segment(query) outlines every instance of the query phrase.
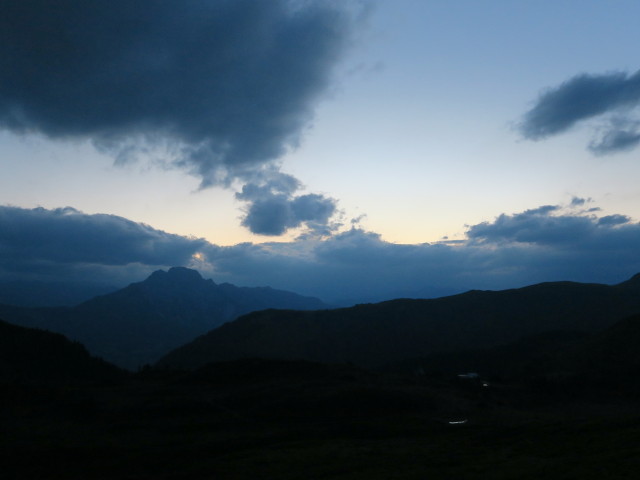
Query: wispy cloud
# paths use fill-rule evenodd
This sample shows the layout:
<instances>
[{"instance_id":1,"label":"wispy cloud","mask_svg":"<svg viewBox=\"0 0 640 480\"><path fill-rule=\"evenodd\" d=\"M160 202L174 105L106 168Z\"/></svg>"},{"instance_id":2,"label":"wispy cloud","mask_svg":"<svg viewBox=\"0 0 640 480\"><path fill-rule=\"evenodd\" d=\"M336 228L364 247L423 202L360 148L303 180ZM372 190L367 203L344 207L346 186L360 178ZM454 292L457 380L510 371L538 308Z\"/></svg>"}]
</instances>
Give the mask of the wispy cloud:
<instances>
[{"instance_id":1,"label":"wispy cloud","mask_svg":"<svg viewBox=\"0 0 640 480\"><path fill-rule=\"evenodd\" d=\"M532 109L525 114L519 128L525 139L538 140L566 132L579 123L602 116L603 124L598 127L596 135L589 145L589 149L596 154L607 154L635 148L640 142L640 125L637 108L640 104L640 72L630 74L623 72L616 72L598 75L586 74L577 75L557 87L548 89L539 96Z\"/></svg>"}]
</instances>

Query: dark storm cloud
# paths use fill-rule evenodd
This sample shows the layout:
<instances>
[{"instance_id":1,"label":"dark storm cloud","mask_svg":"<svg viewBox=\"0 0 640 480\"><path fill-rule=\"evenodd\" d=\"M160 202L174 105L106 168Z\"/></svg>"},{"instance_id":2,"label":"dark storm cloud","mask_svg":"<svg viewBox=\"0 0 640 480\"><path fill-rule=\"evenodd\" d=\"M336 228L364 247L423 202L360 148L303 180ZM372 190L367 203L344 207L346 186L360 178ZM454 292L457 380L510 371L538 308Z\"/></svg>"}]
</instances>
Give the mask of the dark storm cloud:
<instances>
[{"instance_id":1,"label":"dark storm cloud","mask_svg":"<svg viewBox=\"0 0 640 480\"><path fill-rule=\"evenodd\" d=\"M308 125L314 105L329 83L333 67L348 43L356 20L356 9L353 2L304 2L293 0L63 0L0 0L0 128L19 133L34 133L61 140L88 139L99 149L114 156L117 163L125 163L149 154L166 165L181 168L200 178L202 187L250 182L284 153L298 144L302 130ZM300 224L286 219L290 209L299 218L310 221L322 218L331 201L308 196L287 209L273 199L252 205L245 224L269 234L282 233L282 225Z\"/></svg>"},{"instance_id":2,"label":"dark storm cloud","mask_svg":"<svg viewBox=\"0 0 640 480\"><path fill-rule=\"evenodd\" d=\"M596 154L603 154L632 149L640 143L640 125L635 119L634 108L640 104L640 71L631 75L621 72L598 75L583 74L576 76L557 87L549 89L538 98L533 108L525 114L520 129L525 138L536 140L565 132L578 123L589 119L608 114L617 115L607 126L603 127L599 136L591 142L589 149Z\"/></svg>"},{"instance_id":3,"label":"dark storm cloud","mask_svg":"<svg viewBox=\"0 0 640 480\"><path fill-rule=\"evenodd\" d=\"M343 48L350 30L346 11L328 2L309 3L295 8L287 0L129 0L99 1L1 0L0 5L0 126L16 132L38 132L53 138L89 138L126 156L138 146L138 135L153 144L160 137L177 142L178 159L200 176L204 184L214 183L219 176L279 157L287 147L296 143L301 129L310 118L313 103L328 84L330 70Z\"/></svg>"}]
</instances>

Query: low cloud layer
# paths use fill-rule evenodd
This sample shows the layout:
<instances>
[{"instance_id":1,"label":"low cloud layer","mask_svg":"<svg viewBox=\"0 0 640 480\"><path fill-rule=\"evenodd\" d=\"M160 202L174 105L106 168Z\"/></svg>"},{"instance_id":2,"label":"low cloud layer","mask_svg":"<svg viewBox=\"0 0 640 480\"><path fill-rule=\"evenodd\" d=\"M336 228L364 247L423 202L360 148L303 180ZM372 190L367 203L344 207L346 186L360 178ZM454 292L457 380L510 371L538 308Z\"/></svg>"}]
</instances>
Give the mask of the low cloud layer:
<instances>
[{"instance_id":1,"label":"low cloud layer","mask_svg":"<svg viewBox=\"0 0 640 480\"><path fill-rule=\"evenodd\" d=\"M155 269L167 266L188 264L196 253L209 244L205 240L189 238L164 232L143 224L113 215L100 214L88 215L69 207L50 210L42 208L31 209L3 206L0 210L0 280L13 280L70 281L96 281L103 283L129 281L130 275L143 275ZM111 278L99 278L100 274Z\"/></svg>"},{"instance_id":2,"label":"low cloud layer","mask_svg":"<svg viewBox=\"0 0 640 480\"><path fill-rule=\"evenodd\" d=\"M596 133L588 147L594 154L606 154L633 149L640 144L640 123L638 115L638 107L640 103L640 71L633 74L618 72L598 75L582 74L574 77L557 87L549 89L540 95L533 108L526 113L520 126L521 132L526 139L537 140L566 132L579 123L593 119L598 119L602 122L596 129Z\"/></svg>"},{"instance_id":3,"label":"low cloud layer","mask_svg":"<svg viewBox=\"0 0 640 480\"><path fill-rule=\"evenodd\" d=\"M575 199L567 206L549 205L513 214L502 214L492 221L470 226L463 242L405 245L386 242L379 235L355 227L322 240L312 236L288 243L241 244L224 248L202 240L177 236L112 215L87 215L70 208L53 210L0 207L0 282L25 279L53 281L68 278L121 285L141 280L155 269L181 265L199 269L204 276L245 286L270 286L316 296L334 303L377 301L399 297L433 297L474 289L496 289L516 287L543 281L567 280L608 283L620 282L640 271L640 224L621 214L602 215L584 199Z\"/></svg>"},{"instance_id":4,"label":"low cloud layer","mask_svg":"<svg viewBox=\"0 0 640 480\"><path fill-rule=\"evenodd\" d=\"M256 176L276 168L273 162L299 143L302 132L311 119L315 104L330 82L333 68L348 43L355 23L351 2L303 2L291 0L127 0L97 1L1 0L0 5L0 128L19 134L39 134L55 140L90 140L98 148L111 154L121 164L149 154L168 165L183 169L200 178L202 187L254 182ZM249 204L246 226L252 227L267 204ZM264 228L264 234L281 230Z\"/></svg>"}]
</instances>

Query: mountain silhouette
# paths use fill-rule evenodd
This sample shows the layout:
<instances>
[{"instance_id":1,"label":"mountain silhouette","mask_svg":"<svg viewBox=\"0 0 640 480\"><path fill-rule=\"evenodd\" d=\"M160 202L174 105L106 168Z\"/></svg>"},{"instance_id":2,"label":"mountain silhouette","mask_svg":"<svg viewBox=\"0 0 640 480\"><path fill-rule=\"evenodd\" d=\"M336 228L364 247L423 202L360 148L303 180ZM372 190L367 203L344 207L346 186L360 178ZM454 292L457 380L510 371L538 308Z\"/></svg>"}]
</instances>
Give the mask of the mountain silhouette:
<instances>
[{"instance_id":1,"label":"mountain silhouette","mask_svg":"<svg viewBox=\"0 0 640 480\"><path fill-rule=\"evenodd\" d=\"M304 312L271 310L251 313L218 328L165 356L158 365L192 368L214 361L223 361L249 357L300 359L327 362L352 362L360 366L374 367L440 352L452 352L503 345L525 337L552 331L560 331L592 333L601 331L625 317L640 312L640 283L637 276L618 285L586 284L571 282L549 282L522 288L500 291L474 291L438 299L414 300L403 299L342 309Z\"/></svg>"},{"instance_id":2,"label":"mountain silhouette","mask_svg":"<svg viewBox=\"0 0 640 480\"><path fill-rule=\"evenodd\" d=\"M210 363L188 371L146 368L132 375L91 357L81 345L57 334L0 323L0 422L3 474L8 478L302 478L318 470L327 478L336 478L355 471L354 478L516 478L529 471L527 478L584 478L599 477L602 464L611 478L633 478L637 471L637 418L640 318L638 314L613 322L619 312L632 308L639 291L626 282L614 287L558 283L504 292L477 292L415 304L402 300L332 312L258 311L213 331L235 331L226 353L241 345L245 348L238 360ZM551 325L585 327L595 331L549 330L525 336L505 345L432 354L430 367L454 366L442 376L388 373L345 363L317 363L306 360L253 358L256 344L251 335L268 339L269 321L252 325L263 330L237 331L233 327L249 318L274 318L283 313L297 316L298 329L278 330L280 352L302 338L299 332L313 323L316 332L326 332L316 340L329 352L335 338L330 335L343 322L340 336L351 336L350 352L358 353L367 342L378 347L381 361L390 357L385 349L420 331L411 322L422 323L442 337L466 337L466 344L478 345L481 331L511 320L530 328L535 316L541 329ZM467 372L471 361L481 368L505 373L503 379L461 379L455 374ZM399 331L381 329L387 314ZM476 311L473 317L453 317L460 312ZM166 271L152 280L164 283L168 276ZM563 295L569 305L565 308L555 301ZM195 287L201 283L194 275L186 272ZM568 472L565 465L578 465Z\"/></svg>"},{"instance_id":3,"label":"mountain silhouette","mask_svg":"<svg viewBox=\"0 0 640 480\"><path fill-rule=\"evenodd\" d=\"M102 360L92 357L81 344L69 340L62 335L41 330L16 326L0 320L0 384L5 384L68 385L83 385L117 381L126 377L125 372Z\"/></svg>"},{"instance_id":4,"label":"mountain silhouette","mask_svg":"<svg viewBox=\"0 0 640 480\"><path fill-rule=\"evenodd\" d=\"M323 308L324 304L320 300L266 287L258 288L239 287L226 283L218 285L211 280L204 280L197 271L181 267L174 267L167 271L157 270L144 281L132 284L118 291L91 299L74 307L50 307L30 308L0 305L0 315L11 323L58 332L84 344L91 353L125 368L135 369L142 365L154 362L167 352L224 323L249 312L268 308L311 309Z\"/></svg>"}]
</instances>

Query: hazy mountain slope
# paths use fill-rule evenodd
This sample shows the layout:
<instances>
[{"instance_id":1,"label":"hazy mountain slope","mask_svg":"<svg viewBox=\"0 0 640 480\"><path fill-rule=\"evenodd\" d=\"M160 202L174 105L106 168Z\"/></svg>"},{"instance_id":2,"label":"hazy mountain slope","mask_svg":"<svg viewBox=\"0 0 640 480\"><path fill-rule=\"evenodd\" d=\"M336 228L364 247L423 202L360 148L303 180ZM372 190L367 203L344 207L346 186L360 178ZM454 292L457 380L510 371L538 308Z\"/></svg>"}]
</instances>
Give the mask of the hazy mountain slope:
<instances>
[{"instance_id":1,"label":"hazy mountain slope","mask_svg":"<svg viewBox=\"0 0 640 480\"><path fill-rule=\"evenodd\" d=\"M69 281L53 281L49 282L37 281L5 281L0 283L0 303L4 304L27 307L73 306L99 295L103 295L115 291L118 287L98 281L94 283L84 283Z\"/></svg>"},{"instance_id":2,"label":"hazy mountain slope","mask_svg":"<svg viewBox=\"0 0 640 480\"><path fill-rule=\"evenodd\" d=\"M335 362L350 361L360 365L375 366L432 353L486 347L510 343L522 337L554 330L594 332L604 329L626 316L640 312L640 282L637 276L632 280L616 286L567 282L544 283L523 288L503 291L472 291L459 295L430 300L399 300L327 311L300 312L272 310L252 313L212 331L164 357L159 364L192 368L209 362L255 356L271 358L293 358Z\"/></svg>"},{"instance_id":3,"label":"hazy mountain slope","mask_svg":"<svg viewBox=\"0 0 640 480\"><path fill-rule=\"evenodd\" d=\"M323 308L324 304L316 298L304 297L288 292L265 288L242 288L227 284L217 285L211 280L204 280L197 271L184 268L173 268L168 271L157 271L145 280L112 293L92 299L75 307L63 308L25 308L0 305L0 314L9 322L21 325L42 328L64 334L83 343L93 353L121 366L134 369L145 363L152 363L172 349L242 314L265 308L291 308L300 309Z\"/></svg>"},{"instance_id":4,"label":"hazy mountain slope","mask_svg":"<svg viewBox=\"0 0 640 480\"><path fill-rule=\"evenodd\" d=\"M125 378L125 372L102 360L90 356L86 349L80 344L69 340L60 334L12 325L0 320L0 383L63 385L70 385L107 382Z\"/></svg>"}]
</instances>

